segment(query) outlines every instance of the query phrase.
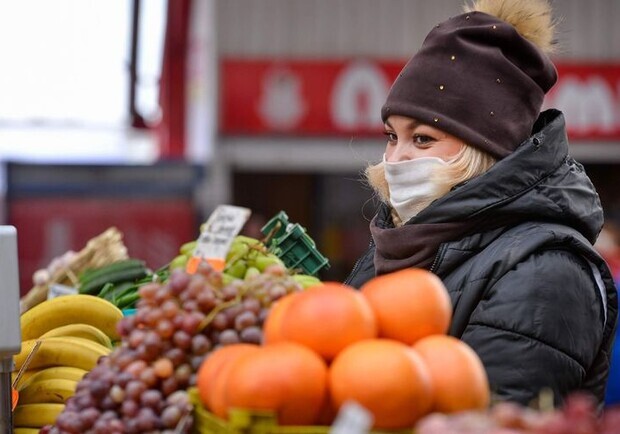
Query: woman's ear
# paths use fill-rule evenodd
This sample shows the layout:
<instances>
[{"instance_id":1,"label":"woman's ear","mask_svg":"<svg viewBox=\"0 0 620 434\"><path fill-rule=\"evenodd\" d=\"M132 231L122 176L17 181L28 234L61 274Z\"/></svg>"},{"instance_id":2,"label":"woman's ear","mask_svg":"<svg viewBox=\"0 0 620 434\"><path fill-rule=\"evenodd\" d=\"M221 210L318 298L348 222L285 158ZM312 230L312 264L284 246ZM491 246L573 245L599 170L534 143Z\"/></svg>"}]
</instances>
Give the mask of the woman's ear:
<instances>
[{"instance_id":1,"label":"woman's ear","mask_svg":"<svg viewBox=\"0 0 620 434\"><path fill-rule=\"evenodd\" d=\"M382 202L389 203L389 189L387 181L385 175L384 166L384 162L379 163L374 165L370 165L366 168L364 173L366 180L368 184L374 191Z\"/></svg>"}]
</instances>

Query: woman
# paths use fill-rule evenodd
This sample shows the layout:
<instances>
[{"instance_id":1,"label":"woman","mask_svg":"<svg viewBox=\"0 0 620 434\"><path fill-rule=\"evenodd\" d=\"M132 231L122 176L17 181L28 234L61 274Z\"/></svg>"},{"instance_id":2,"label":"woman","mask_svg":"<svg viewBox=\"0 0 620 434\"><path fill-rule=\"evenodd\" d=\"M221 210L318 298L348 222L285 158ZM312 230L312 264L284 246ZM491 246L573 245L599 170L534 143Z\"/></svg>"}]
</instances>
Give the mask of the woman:
<instances>
[{"instance_id":1,"label":"woman","mask_svg":"<svg viewBox=\"0 0 620 434\"><path fill-rule=\"evenodd\" d=\"M368 252L358 261L346 283L359 287L373 276L409 267L423 267L439 275L449 291L453 305L453 317L449 333L462 339L478 353L487 371L492 389L497 398L528 404L545 389L553 391L557 405L571 391L586 390L603 403L617 313L617 294L606 264L592 247L604 221L599 197L582 167L569 156L563 115L557 110L540 111L544 96L557 80L557 71L547 55L552 46L553 26L549 4L541 0L479 0L469 11L437 25L394 82L381 113L388 139L383 162L368 169L368 180L384 201L370 225L372 241Z\"/></svg>"}]
</instances>

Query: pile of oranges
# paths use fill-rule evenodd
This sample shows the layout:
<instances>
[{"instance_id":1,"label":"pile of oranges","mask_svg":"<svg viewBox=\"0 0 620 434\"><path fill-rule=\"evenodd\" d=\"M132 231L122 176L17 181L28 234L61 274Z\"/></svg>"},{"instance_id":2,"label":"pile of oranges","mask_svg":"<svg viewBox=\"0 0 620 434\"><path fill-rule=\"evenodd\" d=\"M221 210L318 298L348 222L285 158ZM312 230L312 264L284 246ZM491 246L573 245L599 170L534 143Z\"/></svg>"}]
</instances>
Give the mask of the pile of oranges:
<instances>
[{"instance_id":1,"label":"pile of oranges","mask_svg":"<svg viewBox=\"0 0 620 434\"><path fill-rule=\"evenodd\" d=\"M282 298L273 306L265 323L263 345L235 344L216 350L205 360L198 373L197 383L201 399L207 408L220 417L226 418L230 408L275 411L281 425L326 425L331 423L344 402L353 400L372 412L375 429L399 429L411 427L423 416L434 411L447 413L488 407L490 396L487 376L480 360L473 350L462 341L446 335L450 323L452 306L447 291L438 277L423 269L407 269L372 279L358 291L340 283L328 282Z\"/></svg>"}]
</instances>

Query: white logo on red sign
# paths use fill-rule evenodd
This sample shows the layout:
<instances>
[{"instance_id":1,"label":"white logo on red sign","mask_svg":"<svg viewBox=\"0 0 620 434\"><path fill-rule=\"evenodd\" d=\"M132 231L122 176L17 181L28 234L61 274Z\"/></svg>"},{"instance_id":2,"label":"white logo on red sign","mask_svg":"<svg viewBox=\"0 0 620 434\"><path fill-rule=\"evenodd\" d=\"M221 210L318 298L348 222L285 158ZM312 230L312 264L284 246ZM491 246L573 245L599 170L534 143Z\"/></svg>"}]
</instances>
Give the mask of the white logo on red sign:
<instances>
[{"instance_id":1,"label":"white logo on red sign","mask_svg":"<svg viewBox=\"0 0 620 434\"><path fill-rule=\"evenodd\" d=\"M620 128L620 119L618 111L618 100L611 85L604 79L596 76L592 76L584 80L576 76L566 75L558 84L552 95L545 100L545 107L556 107L564 113L568 127L574 133L583 135L595 132L604 134L616 131Z\"/></svg>"},{"instance_id":2,"label":"white logo on red sign","mask_svg":"<svg viewBox=\"0 0 620 434\"><path fill-rule=\"evenodd\" d=\"M348 64L335 81L331 97L331 117L336 127L347 130L357 129L364 130L378 130L382 124L380 116L380 110L386 99L389 89L389 84L383 71L371 62L359 61Z\"/></svg>"},{"instance_id":3,"label":"white logo on red sign","mask_svg":"<svg viewBox=\"0 0 620 434\"><path fill-rule=\"evenodd\" d=\"M294 128L299 124L306 112L307 108L301 90L301 81L297 75L291 70L280 67L276 67L266 73L262 86L261 93L258 104L258 112L263 122L268 126L276 130L290 130Z\"/></svg>"}]
</instances>

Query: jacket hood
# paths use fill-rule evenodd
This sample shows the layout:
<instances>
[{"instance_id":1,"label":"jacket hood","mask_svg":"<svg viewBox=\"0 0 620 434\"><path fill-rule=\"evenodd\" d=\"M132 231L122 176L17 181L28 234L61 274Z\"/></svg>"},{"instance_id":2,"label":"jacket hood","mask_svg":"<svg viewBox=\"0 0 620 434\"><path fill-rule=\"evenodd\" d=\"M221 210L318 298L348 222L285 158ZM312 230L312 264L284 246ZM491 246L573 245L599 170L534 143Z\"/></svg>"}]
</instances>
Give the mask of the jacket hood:
<instances>
[{"instance_id":1,"label":"jacket hood","mask_svg":"<svg viewBox=\"0 0 620 434\"><path fill-rule=\"evenodd\" d=\"M487 172L458 186L423 210L407 224L455 222L460 221L480 221L482 231L490 222L508 220L515 224L521 221L535 221L559 223L572 227L594 244L603 224L603 212L598 194L582 166L570 157L563 113L557 110L547 110L541 114L534 127L534 134L524 142L510 155L500 160Z\"/></svg>"}]
</instances>

